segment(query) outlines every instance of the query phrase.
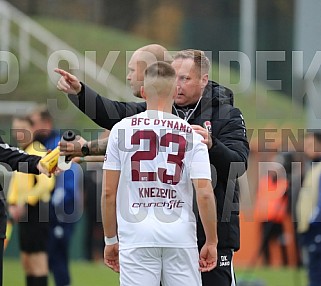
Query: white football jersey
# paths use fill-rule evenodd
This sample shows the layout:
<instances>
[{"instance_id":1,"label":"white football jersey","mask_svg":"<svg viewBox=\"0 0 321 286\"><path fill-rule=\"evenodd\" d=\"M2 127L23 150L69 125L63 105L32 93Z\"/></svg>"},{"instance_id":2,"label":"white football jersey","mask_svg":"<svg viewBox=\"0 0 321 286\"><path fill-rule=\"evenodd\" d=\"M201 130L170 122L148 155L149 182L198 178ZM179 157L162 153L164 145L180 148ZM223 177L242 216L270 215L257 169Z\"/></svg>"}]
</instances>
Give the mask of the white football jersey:
<instances>
[{"instance_id":1,"label":"white football jersey","mask_svg":"<svg viewBox=\"0 0 321 286\"><path fill-rule=\"evenodd\" d=\"M119 242L120 249L125 249L141 247L168 247L185 248L196 247L196 222L193 210L193 194L192 179L211 179L210 165L207 146L200 141L204 138L192 130L191 126L185 121L178 117L171 114L153 110L149 110L122 120L113 127L110 134L103 169L116 170L121 171L117 194L117 218Z\"/></svg>"}]
</instances>

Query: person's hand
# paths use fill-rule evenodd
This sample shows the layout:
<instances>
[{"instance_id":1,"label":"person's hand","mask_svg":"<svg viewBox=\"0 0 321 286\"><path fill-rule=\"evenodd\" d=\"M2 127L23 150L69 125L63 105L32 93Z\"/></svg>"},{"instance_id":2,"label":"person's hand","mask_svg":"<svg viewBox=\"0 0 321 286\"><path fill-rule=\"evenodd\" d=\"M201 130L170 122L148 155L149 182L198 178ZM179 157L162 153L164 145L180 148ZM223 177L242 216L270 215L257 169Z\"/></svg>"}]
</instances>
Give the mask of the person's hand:
<instances>
[{"instance_id":1,"label":"person's hand","mask_svg":"<svg viewBox=\"0 0 321 286\"><path fill-rule=\"evenodd\" d=\"M56 177L57 176L61 174L64 170L63 170L58 167L58 165L54 168L53 173Z\"/></svg>"},{"instance_id":2,"label":"person's hand","mask_svg":"<svg viewBox=\"0 0 321 286\"><path fill-rule=\"evenodd\" d=\"M37 166L37 170L38 169L40 173L44 174L49 177L51 177L51 173L45 168L39 163L41 162L38 162ZM54 169L53 172L55 171Z\"/></svg>"},{"instance_id":3,"label":"person's hand","mask_svg":"<svg viewBox=\"0 0 321 286\"><path fill-rule=\"evenodd\" d=\"M57 89L66 93L76 95L80 92L82 87L80 82L77 77L69 73L62 69L57 68L53 70L55 71L55 72L61 75L61 77L58 82L57 85Z\"/></svg>"},{"instance_id":4,"label":"person's hand","mask_svg":"<svg viewBox=\"0 0 321 286\"><path fill-rule=\"evenodd\" d=\"M81 151L82 146L87 142L84 138L80 136L76 136L75 140L71 141L60 141L58 144L58 145L60 149L60 156L67 156L71 158L76 157L82 157L83 155Z\"/></svg>"},{"instance_id":5,"label":"person's hand","mask_svg":"<svg viewBox=\"0 0 321 286\"><path fill-rule=\"evenodd\" d=\"M37 169L38 169L40 173L44 174L48 177L50 178L52 174L56 175L56 176L60 174L63 170L62 170L56 166L50 171L52 172L50 172L40 164L40 161L37 165Z\"/></svg>"},{"instance_id":6,"label":"person's hand","mask_svg":"<svg viewBox=\"0 0 321 286\"><path fill-rule=\"evenodd\" d=\"M104 261L105 265L106 265L113 270L113 271L118 272L120 271L119 262L119 243L115 243L117 244L110 245L106 245L104 251Z\"/></svg>"},{"instance_id":7,"label":"person's hand","mask_svg":"<svg viewBox=\"0 0 321 286\"><path fill-rule=\"evenodd\" d=\"M207 145L208 149L211 149L213 145L213 142L211 134L207 129L202 127L198 125L191 125L193 129L194 130L204 138L204 139L201 141Z\"/></svg>"},{"instance_id":8,"label":"person's hand","mask_svg":"<svg viewBox=\"0 0 321 286\"><path fill-rule=\"evenodd\" d=\"M199 270L202 272L207 272L212 270L216 267L217 263L217 248L216 244L205 244L202 248L200 252L199 265Z\"/></svg>"},{"instance_id":9,"label":"person's hand","mask_svg":"<svg viewBox=\"0 0 321 286\"><path fill-rule=\"evenodd\" d=\"M49 177L51 177L52 174L57 175L59 175L63 170L59 168L57 162L55 166L49 170L43 166L42 165L40 162L42 160L40 160L37 165L37 169L38 169L40 173L44 174ZM43 158L52 152L52 151L53 150L49 149L46 154ZM58 157L56 160L58 161Z\"/></svg>"}]
</instances>

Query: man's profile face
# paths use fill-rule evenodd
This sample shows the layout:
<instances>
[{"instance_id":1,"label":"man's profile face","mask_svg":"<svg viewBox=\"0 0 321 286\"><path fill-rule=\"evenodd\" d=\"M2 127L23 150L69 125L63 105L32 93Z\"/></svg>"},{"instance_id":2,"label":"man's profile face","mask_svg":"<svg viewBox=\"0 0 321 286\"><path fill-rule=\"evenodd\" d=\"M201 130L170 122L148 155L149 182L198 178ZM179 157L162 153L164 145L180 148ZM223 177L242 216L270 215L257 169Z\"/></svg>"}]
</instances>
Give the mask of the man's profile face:
<instances>
[{"instance_id":1,"label":"man's profile face","mask_svg":"<svg viewBox=\"0 0 321 286\"><path fill-rule=\"evenodd\" d=\"M33 113L30 117L33 122L34 126L34 130L36 131L42 129L44 129L40 115L41 114L35 113Z\"/></svg>"},{"instance_id":2,"label":"man's profile face","mask_svg":"<svg viewBox=\"0 0 321 286\"><path fill-rule=\"evenodd\" d=\"M141 94L140 92L142 85L143 87L144 75L144 71L146 67L146 66L145 62L141 61L140 56L140 52L135 52L132 56L128 64L128 71L127 80L128 80L134 96L141 98Z\"/></svg>"},{"instance_id":3,"label":"man's profile face","mask_svg":"<svg viewBox=\"0 0 321 286\"><path fill-rule=\"evenodd\" d=\"M204 84L202 84L202 79L198 70L195 66L193 59L185 59L179 58L172 61L172 66L175 70L177 78L178 94L174 99L175 103L179 106L184 106L196 103L201 96L203 92Z\"/></svg>"}]
</instances>

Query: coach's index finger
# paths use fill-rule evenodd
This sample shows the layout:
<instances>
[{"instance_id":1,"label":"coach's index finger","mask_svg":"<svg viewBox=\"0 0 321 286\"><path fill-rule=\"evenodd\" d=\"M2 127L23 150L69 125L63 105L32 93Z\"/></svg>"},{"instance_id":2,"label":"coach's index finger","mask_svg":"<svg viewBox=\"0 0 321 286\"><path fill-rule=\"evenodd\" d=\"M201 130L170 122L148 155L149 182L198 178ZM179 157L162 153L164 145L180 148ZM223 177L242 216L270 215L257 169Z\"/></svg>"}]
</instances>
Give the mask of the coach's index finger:
<instances>
[{"instance_id":1,"label":"coach's index finger","mask_svg":"<svg viewBox=\"0 0 321 286\"><path fill-rule=\"evenodd\" d=\"M64 70L59 68L55 68L54 71L55 72L63 76L67 74L68 73Z\"/></svg>"},{"instance_id":2,"label":"coach's index finger","mask_svg":"<svg viewBox=\"0 0 321 286\"><path fill-rule=\"evenodd\" d=\"M62 76L67 80L71 82L78 81L77 77L64 70L59 68L55 68L54 71Z\"/></svg>"},{"instance_id":3,"label":"coach's index finger","mask_svg":"<svg viewBox=\"0 0 321 286\"><path fill-rule=\"evenodd\" d=\"M66 92L70 94L76 94L80 92L81 90L81 84L77 77L64 70L59 68L55 68L54 71L59 74L61 75L61 77L59 81L58 80L57 88L62 91Z\"/></svg>"},{"instance_id":4,"label":"coach's index finger","mask_svg":"<svg viewBox=\"0 0 321 286\"><path fill-rule=\"evenodd\" d=\"M62 76L66 77L64 76L66 76L70 77L71 75L71 74L64 70L59 68L55 68L54 71Z\"/></svg>"},{"instance_id":5,"label":"coach's index finger","mask_svg":"<svg viewBox=\"0 0 321 286\"><path fill-rule=\"evenodd\" d=\"M73 81L77 81L77 80L76 76L73 75L62 69L56 68L55 67L54 71L62 76L67 80L71 82Z\"/></svg>"}]
</instances>

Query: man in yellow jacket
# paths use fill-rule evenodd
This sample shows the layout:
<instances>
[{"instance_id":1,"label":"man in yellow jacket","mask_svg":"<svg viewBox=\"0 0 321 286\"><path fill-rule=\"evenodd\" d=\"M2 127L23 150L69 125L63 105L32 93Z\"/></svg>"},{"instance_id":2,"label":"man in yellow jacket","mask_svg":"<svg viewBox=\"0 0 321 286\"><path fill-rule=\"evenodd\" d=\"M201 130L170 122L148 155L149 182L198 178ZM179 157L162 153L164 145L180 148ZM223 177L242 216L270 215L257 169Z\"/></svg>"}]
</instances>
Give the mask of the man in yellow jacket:
<instances>
[{"instance_id":1,"label":"man in yellow jacket","mask_svg":"<svg viewBox=\"0 0 321 286\"><path fill-rule=\"evenodd\" d=\"M29 286L39 285L44 286L48 285L48 268L47 245L49 229L48 216L48 204L50 197L50 192L54 189L55 177L48 178L45 174L38 175L32 174L27 174L15 172L12 177L9 188L8 194L9 212L14 221L19 222L19 240L22 262L26 275L26 285ZM12 128L18 144L27 154L34 155L43 156L47 153L45 147L38 142L33 141L33 122L27 117L22 118L14 118Z\"/></svg>"}]
</instances>

